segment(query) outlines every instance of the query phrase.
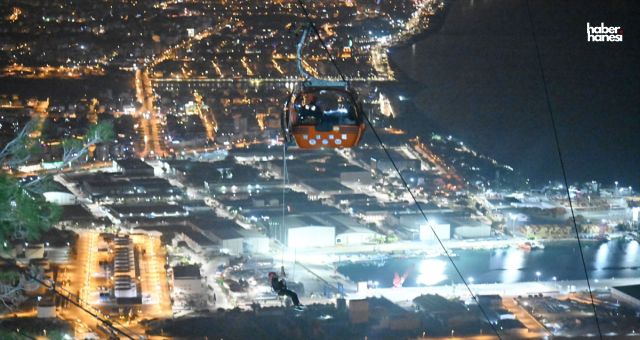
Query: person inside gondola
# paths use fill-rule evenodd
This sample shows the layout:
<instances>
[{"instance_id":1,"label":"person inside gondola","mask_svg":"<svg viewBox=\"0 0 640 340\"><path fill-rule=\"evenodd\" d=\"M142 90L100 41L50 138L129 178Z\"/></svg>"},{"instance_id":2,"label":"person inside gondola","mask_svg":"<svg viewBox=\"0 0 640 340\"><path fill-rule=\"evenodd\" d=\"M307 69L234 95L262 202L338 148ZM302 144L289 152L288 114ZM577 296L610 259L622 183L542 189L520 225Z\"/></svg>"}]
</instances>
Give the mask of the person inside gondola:
<instances>
[{"instance_id":1,"label":"person inside gondola","mask_svg":"<svg viewBox=\"0 0 640 340\"><path fill-rule=\"evenodd\" d=\"M344 93L327 91L321 91L320 94L325 96L321 97L327 104L322 116L317 125L317 129L320 131L332 131L336 125L353 125L356 123L355 114L355 107L350 102Z\"/></svg>"},{"instance_id":2,"label":"person inside gondola","mask_svg":"<svg viewBox=\"0 0 640 340\"><path fill-rule=\"evenodd\" d=\"M311 93L306 93L300 98L302 99L296 106L298 113L300 123L305 125L310 124L312 125L317 123L317 122L322 116L322 111L318 103L318 98L315 94Z\"/></svg>"},{"instance_id":3,"label":"person inside gondola","mask_svg":"<svg viewBox=\"0 0 640 340\"><path fill-rule=\"evenodd\" d=\"M303 305L301 305L297 294L287 288L285 278L280 278L276 272L269 272L269 277L272 289L280 296L288 296L292 301L295 309L301 309ZM285 276L283 267L281 271L283 277Z\"/></svg>"}]
</instances>

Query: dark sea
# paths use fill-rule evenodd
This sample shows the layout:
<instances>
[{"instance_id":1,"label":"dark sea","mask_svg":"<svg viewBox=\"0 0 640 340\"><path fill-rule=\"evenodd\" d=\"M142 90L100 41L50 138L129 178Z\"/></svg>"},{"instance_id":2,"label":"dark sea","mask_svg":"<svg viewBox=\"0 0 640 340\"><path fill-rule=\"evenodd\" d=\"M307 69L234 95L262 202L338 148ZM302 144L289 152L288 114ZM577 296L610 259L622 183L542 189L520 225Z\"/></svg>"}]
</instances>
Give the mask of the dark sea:
<instances>
[{"instance_id":1,"label":"dark sea","mask_svg":"<svg viewBox=\"0 0 640 340\"><path fill-rule=\"evenodd\" d=\"M562 179L561 170L527 9L527 2L520 0L453 0L446 3L448 8L431 30L408 44L391 50L391 60L402 81L393 88L394 95L402 95L410 99L399 105L401 113L397 123L414 135L429 136L432 131L455 136L477 150L512 166L537 183ZM597 180L609 185L617 180L622 185L640 188L640 37L640 1L629 0L601 1L596 0L574 1L530 0L534 29L537 36L552 110L558 127L559 139L569 182ZM621 26L624 32L622 42L587 42L587 22L592 25Z\"/></svg>"}]
</instances>

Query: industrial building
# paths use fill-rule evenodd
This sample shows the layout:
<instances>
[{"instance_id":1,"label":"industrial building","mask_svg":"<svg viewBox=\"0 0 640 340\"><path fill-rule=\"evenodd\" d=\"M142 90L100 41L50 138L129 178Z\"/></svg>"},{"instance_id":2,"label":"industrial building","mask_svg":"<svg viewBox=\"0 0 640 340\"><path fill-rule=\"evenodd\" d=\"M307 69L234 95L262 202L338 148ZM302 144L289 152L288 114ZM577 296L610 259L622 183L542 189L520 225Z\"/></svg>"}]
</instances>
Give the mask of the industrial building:
<instances>
[{"instance_id":1,"label":"industrial building","mask_svg":"<svg viewBox=\"0 0 640 340\"><path fill-rule=\"evenodd\" d=\"M290 248L327 247L338 245L352 245L372 243L381 235L367 228L352 218L347 215L325 214L308 214L306 215L289 215L285 217L285 228L279 233L273 235Z\"/></svg>"},{"instance_id":2,"label":"industrial building","mask_svg":"<svg viewBox=\"0 0 640 340\"><path fill-rule=\"evenodd\" d=\"M199 266L195 265L180 265L172 267L173 290L175 294L196 295L202 295L206 293L205 285L203 284Z\"/></svg>"}]
</instances>

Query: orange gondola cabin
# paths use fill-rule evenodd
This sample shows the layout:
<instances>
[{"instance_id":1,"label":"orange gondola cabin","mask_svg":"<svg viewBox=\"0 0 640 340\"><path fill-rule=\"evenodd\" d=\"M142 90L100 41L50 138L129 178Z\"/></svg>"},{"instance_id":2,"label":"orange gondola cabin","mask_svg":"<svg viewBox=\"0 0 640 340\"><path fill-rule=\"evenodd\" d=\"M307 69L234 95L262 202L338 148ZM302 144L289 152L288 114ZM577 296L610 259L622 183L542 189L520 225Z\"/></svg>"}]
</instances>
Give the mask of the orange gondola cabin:
<instances>
[{"instance_id":1,"label":"orange gondola cabin","mask_svg":"<svg viewBox=\"0 0 640 340\"><path fill-rule=\"evenodd\" d=\"M294 140L296 145L302 149L333 148L351 148L357 146L365 130L361 106L356 99L356 94L346 86L331 86L309 87L305 86L299 91L292 94L290 98L286 101L282 118L284 138L287 143Z\"/></svg>"}]
</instances>

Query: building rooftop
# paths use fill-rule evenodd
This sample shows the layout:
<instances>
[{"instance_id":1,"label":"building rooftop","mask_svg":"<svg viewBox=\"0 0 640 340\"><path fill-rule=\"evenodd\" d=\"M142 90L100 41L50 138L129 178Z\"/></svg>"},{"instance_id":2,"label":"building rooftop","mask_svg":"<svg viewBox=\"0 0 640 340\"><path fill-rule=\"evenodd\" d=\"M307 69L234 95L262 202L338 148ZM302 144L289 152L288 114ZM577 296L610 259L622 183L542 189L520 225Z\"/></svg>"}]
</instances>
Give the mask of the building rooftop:
<instances>
[{"instance_id":1,"label":"building rooftop","mask_svg":"<svg viewBox=\"0 0 640 340\"><path fill-rule=\"evenodd\" d=\"M183 194L180 189L172 185L165 179L154 177L132 178L120 175L111 175L103 173L98 173L91 176L74 177L82 183L83 190L94 198L105 197L133 197L137 196L141 197L158 196L177 196Z\"/></svg>"},{"instance_id":2,"label":"building rooftop","mask_svg":"<svg viewBox=\"0 0 640 340\"><path fill-rule=\"evenodd\" d=\"M174 279L199 279L201 278L199 266L195 265L179 265L173 267L173 271Z\"/></svg>"},{"instance_id":3,"label":"building rooftop","mask_svg":"<svg viewBox=\"0 0 640 340\"><path fill-rule=\"evenodd\" d=\"M160 204L156 204L152 205L112 205L108 207L117 214L122 217L132 216L149 215L154 214L160 216L167 214L185 214L185 210L180 205Z\"/></svg>"},{"instance_id":4,"label":"building rooftop","mask_svg":"<svg viewBox=\"0 0 640 340\"><path fill-rule=\"evenodd\" d=\"M60 183L56 181L51 181L50 183L50 187L46 190L49 192L58 192L71 193L65 186Z\"/></svg>"},{"instance_id":5,"label":"building rooftop","mask_svg":"<svg viewBox=\"0 0 640 340\"><path fill-rule=\"evenodd\" d=\"M360 193L346 193L342 194L337 194L333 196L333 200L338 203L341 201L347 201L350 203L361 202L376 201L375 197L372 197L368 195Z\"/></svg>"},{"instance_id":6,"label":"building rooftop","mask_svg":"<svg viewBox=\"0 0 640 340\"><path fill-rule=\"evenodd\" d=\"M331 179L308 179L301 182L303 183L315 191L320 192L334 192L347 193L351 193L352 191L351 189L341 184L337 180Z\"/></svg>"},{"instance_id":7,"label":"building rooftop","mask_svg":"<svg viewBox=\"0 0 640 340\"><path fill-rule=\"evenodd\" d=\"M89 221L94 220L93 215L83 206L79 204L73 205L67 205L61 206L62 210L61 219L71 221Z\"/></svg>"},{"instance_id":8,"label":"building rooftop","mask_svg":"<svg viewBox=\"0 0 640 340\"><path fill-rule=\"evenodd\" d=\"M352 218L346 215L322 214L307 214L303 215L289 215L285 217L286 221L286 226L292 228L306 227L311 226L334 227L337 235L339 233L362 231L366 228L362 225Z\"/></svg>"},{"instance_id":9,"label":"building rooftop","mask_svg":"<svg viewBox=\"0 0 640 340\"><path fill-rule=\"evenodd\" d=\"M153 167L152 167L139 159L135 158L130 158L128 159L121 159L116 161L117 165L125 171L125 172L133 170L149 170L153 171Z\"/></svg>"},{"instance_id":10,"label":"building rooftop","mask_svg":"<svg viewBox=\"0 0 640 340\"><path fill-rule=\"evenodd\" d=\"M167 224L160 223L142 226L136 226L136 229L161 232L164 235L168 235L169 237L168 242L173 238L175 234L183 234L196 243L201 246L209 246L217 244L212 240L201 232L201 229L190 225L188 220L174 220Z\"/></svg>"},{"instance_id":11,"label":"building rooftop","mask_svg":"<svg viewBox=\"0 0 640 340\"><path fill-rule=\"evenodd\" d=\"M633 297L640 300L640 284L635 285L621 286L611 287L623 293Z\"/></svg>"},{"instance_id":12,"label":"building rooftop","mask_svg":"<svg viewBox=\"0 0 640 340\"><path fill-rule=\"evenodd\" d=\"M217 237L222 240L227 240L234 239L243 238L243 236L240 232L240 226L220 225L208 230L208 232L212 233Z\"/></svg>"},{"instance_id":13,"label":"building rooftop","mask_svg":"<svg viewBox=\"0 0 640 340\"><path fill-rule=\"evenodd\" d=\"M448 314L463 313L468 311L461 302L457 301L452 301L445 298L439 295L427 294L416 297L413 299L413 303L418 306L425 311L427 311L430 313L443 313Z\"/></svg>"}]
</instances>

